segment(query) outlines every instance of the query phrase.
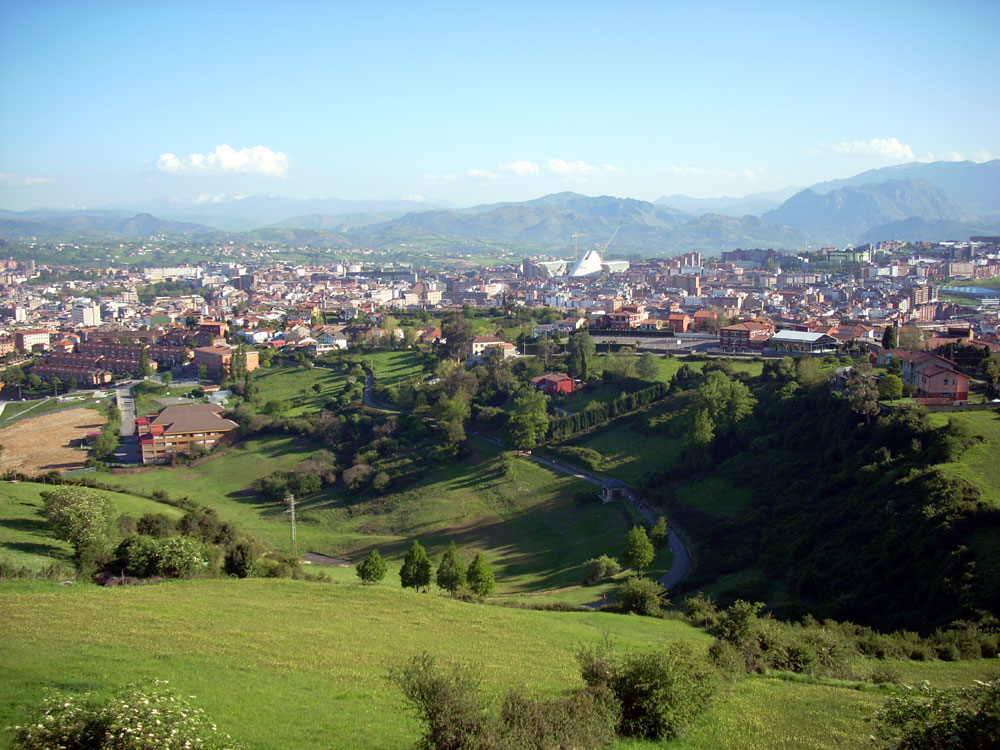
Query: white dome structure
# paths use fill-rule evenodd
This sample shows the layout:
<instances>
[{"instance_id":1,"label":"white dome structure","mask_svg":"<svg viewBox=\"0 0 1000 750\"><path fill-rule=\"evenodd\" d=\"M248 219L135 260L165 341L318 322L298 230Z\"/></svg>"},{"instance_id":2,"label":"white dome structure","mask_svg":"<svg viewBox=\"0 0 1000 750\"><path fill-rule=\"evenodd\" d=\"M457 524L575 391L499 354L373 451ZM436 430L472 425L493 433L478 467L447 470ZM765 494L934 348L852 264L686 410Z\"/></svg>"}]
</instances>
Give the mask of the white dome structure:
<instances>
[{"instance_id":1,"label":"white dome structure","mask_svg":"<svg viewBox=\"0 0 1000 750\"><path fill-rule=\"evenodd\" d=\"M600 274L602 271L602 261L600 253L595 249L591 249L586 252L576 263L570 271L568 277L581 277Z\"/></svg>"}]
</instances>

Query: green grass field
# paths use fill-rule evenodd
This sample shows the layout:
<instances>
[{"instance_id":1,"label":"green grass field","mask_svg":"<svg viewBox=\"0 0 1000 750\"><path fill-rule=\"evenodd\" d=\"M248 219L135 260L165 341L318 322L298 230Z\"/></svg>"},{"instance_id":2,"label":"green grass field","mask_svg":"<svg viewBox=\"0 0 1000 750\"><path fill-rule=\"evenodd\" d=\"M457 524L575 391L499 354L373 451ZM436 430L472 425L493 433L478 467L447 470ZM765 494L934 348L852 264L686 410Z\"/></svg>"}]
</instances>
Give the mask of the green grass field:
<instances>
[{"instance_id":1,"label":"green grass field","mask_svg":"<svg viewBox=\"0 0 1000 750\"><path fill-rule=\"evenodd\" d=\"M932 413L930 418L934 424L943 425L950 419L965 426L970 433L981 438L980 442L968 448L956 462L938 465L944 472L967 480L978 488L984 501L989 502L1000 509L1000 463L998 459L1000 448L1000 413L996 410L978 411L946 413L942 412Z\"/></svg>"},{"instance_id":2,"label":"green grass field","mask_svg":"<svg viewBox=\"0 0 1000 750\"><path fill-rule=\"evenodd\" d=\"M319 411L327 400L340 394L346 380L344 373L321 367L303 367L298 365L286 364L255 370L254 375L254 383L263 401L276 400L284 403L286 408L285 414L290 416ZM315 385L320 386L318 391L312 390Z\"/></svg>"},{"instance_id":3,"label":"green grass field","mask_svg":"<svg viewBox=\"0 0 1000 750\"><path fill-rule=\"evenodd\" d=\"M85 408L102 409L107 402L104 397L96 397L92 394L77 394L66 400L60 400L54 397L22 402L8 402L0 415L0 426L7 425L21 419L30 418L57 411L75 408Z\"/></svg>"},{"instance_id":4,"label":"green grass field","mask_svg":"<svg viewBox=\"0 0 1000 750\"><path fill-rule=\"evenodd\" d=\"M0 557L15 565L38 570L54 562L71 562L71 548L69 544L53 536L49 531L47 522L41 512L43 503L40 493L53 487L31 482L0 482ZM180 509L144 498L126 494L93 490L109 498L118 515L130 514L138 518L147 513L162 513L172 518L179 518L183 513Z\"/></svg>"},{"instance_id":5,"label":"green grass field","mask_svg":"<svg viewBox=\"0 0 1000 750\"><path fill-rule=\"evenodd\" d=\"M498 698L507 689L521 686L535 694L554 695L582 685L574 656L578 648L611 637L619 649L643 650L681 640L703 655L711 639L683 622L599 613L540 612L471 604L387 587L253 579L175 582L148 586L105 588L86 585L63 587L44 581L0 583L0 696L0 728L23 722L48 689L106 694L122 684L164 678L179 693L191 696L223 730L254 749L344 748L402 750L414 747L420 730L385 677L390 666L426 649L446 664L467 664L482 668L486 693ZM835 684L816 684L757 676L731 686L670 748L865 748L871 727L864 720L882 703L882 693ZM996 664L985 662L906 664L913 677L943 684L967 683L987 675ZM661 744L625 741L617 747L649 750ZM9 732L1 732L0 747L10 743Z\"/></svg>"},{"instance_id":6,"label":"green grass field","mask_svg":"<svg viewBox=\"0 0 1000 750\"><path fill-rule=\"evenodd\" d=\"M495 448L477 443L479 452L465 463L444 468L404 491L373 499L346 495L340 487L330 488L298 503L298 548L358 561L375 547L391 561L401 559L412 540L418 537L432 555L439 555L453 539L467 560L482 550L494 567L500 591L542 590L576 584L582 580L580 566L585 560L605 553L616 557L633 519L625 505L578 504L573 498L578 491L596 495L596 487L521 459L514 460L509 475L499 476ZM96 475L103 483L145 493L161 488L173 497L185 496L216 509L220 517L245 532L283 550L290 547L289 522L284 506L259 496L249 488L257 478L277 470L289 470L318 447L308 441L284 436L266 436L245 442L195 466L151 468L127 475L104 473Z\"/></svg>"},{"instance_id":7,"label":"green grass field","mask_svg":"<svg viewBox=\"0 0 1000 750\"><path fill-rule=\"evenodd\" d=\"M371 366L374 372L375 381L382 385L393 386L419 376L422 372L420 353L413 351L400 350L398 351L380 351L361 355L359 359Z\"/></svg>"},{"instance_id":8,"label":"green grass field","mask_svg":"<svg viewBox=\"0 0 1000 750\"><path fill-rule=\"evenodd\" d=\"M623 420L606 429L601 430L571 443L575 445L596 450L605 457L601 472L633 484L639 482L647 472L661 470L675 463L679 460L681 450L683 446L681 438L661 435L645 435L632 429L632 420Z\"/></svg>"}]
</instances>

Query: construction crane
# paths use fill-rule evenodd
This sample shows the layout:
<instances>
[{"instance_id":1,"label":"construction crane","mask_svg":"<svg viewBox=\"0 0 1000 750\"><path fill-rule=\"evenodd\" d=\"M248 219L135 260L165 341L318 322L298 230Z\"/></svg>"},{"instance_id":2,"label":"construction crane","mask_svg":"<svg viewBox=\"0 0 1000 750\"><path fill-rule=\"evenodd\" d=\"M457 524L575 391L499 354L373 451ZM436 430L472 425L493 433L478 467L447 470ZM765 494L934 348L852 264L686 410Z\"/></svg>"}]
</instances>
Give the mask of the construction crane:
<instances>
[{"instance_id":1,"label":"construction crane","mask_svg":"<svg viewBox=\"0 0 1000 750\"><path fill-rule=\"evenodd\" d=\"M582 236L585 237L590 235L586 233L578 233L571 235L574 240L574 264L578 259L578 238Z\"/></svg>"},{"instance_id":2,"label":"construction crane","mask_svg":"<svg viewBox=\"0 0 1000 750\"><path fill-rule=\"evenodd\" d=\"M611 244L622 227L624 222L620 222L611 237L601 250L600 254L603 261L607 251Z\"/></svg>"}]
</instances>

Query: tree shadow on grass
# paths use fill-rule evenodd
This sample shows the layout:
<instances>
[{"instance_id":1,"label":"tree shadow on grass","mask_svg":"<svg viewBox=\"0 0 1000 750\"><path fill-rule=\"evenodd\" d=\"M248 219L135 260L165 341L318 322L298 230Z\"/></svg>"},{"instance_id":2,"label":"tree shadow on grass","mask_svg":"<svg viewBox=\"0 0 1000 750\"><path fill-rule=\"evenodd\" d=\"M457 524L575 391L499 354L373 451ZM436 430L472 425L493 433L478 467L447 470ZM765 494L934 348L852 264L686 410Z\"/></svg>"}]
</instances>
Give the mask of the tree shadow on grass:
<instances>
[{"instance_id":1,"label":"tree shadow on grass","mask_svg":"<svg viewBox=\"0 0 1000 750\"><path fill-rule=\"evenodd\" d=\"M0 544L0 549L15 551L22 553L56 558L62 560L67 558L67 552L59 547L49 544L34 542L5 542Z\"/></svg>"},{"instance_id":2,"label":"tree shadow on grass","mask_svg":"<svg viewBox=\"0 0 1000 750\"><path fill-rule=\"evenodd\" d=\"M38 533L48 535L50 528L49 524L43 519L29 518L10 518L0 520L0 527L8 528L13 530L31 533Z\"/></svg>"}]
</instances>

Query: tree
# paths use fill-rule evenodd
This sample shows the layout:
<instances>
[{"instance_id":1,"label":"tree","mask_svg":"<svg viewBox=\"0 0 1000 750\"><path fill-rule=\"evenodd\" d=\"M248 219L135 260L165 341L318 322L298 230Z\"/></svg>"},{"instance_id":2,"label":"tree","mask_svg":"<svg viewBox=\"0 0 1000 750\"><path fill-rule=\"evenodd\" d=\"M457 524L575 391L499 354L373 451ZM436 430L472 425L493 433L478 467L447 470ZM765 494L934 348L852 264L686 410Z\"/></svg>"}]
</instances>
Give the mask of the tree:
<instances>
[{"instance_id":1,"label":"tree","mask_svg":"<svg viewBox=\"0 0 1000 750\"><path fill-rule=\"evenodd\" d=\"M423 546L416 539L412 544L405 557L400 572L401 584L404 588L425 589L431 584L431 563Z\"/></svg>"},{"instance_id":2,"label":"tree","mask_svg":"<svg viewBox=\"0 0 1000 750\"><path fill-rule=\"evenodd\" d=\"M197 368L197 375L199 380L208 380L208 369L206 365L199 365Z\"/></svg>"},{"instance_id":3,"label":"tree","mask_svg":"<svg viewBox=\"0 0 1000 750\"><path fill-rule=\"evenodd\" d=\"M111 522L114 514L110 501L104 496L86 488L64 485L44 494L44 515L53 524L59 537L66 540L73 546L78 563L90 555L97 555L108 551L111 545Z\"/></svg>"},{"instance_id":4,"label":"tree","mask_svg":"<svg viewBox=\"0 0 1000 750\"><path fill-rule=\"evenodd\" d=\"M903 392L903 383L900 377L894 374L885 374L879 382L878 387L879 399L895 400L901 397Z\"/></svg>"},{"instance_id":5,"label":"tree","mask_svg":"<svg viewBox=\"0 0 1000 750\"><path fill-rule=\"evenodd\" d=\"M548 367L551 358L555 352L555 346L551 338L547 335L539 338L536 349L536 357L544 362L545 366Z\"/></svg>"},{"instance_id":6,"label":"tree","mask_svg":"<svg viewBox=\"0 0 1000 750\"><path fill-rule=\"evenodd\" d=\"M658 374L657 357L649 351L640 356L636 364L636 372L637 376L644 380L651 381L656 380Z\"/></svg>"},{"instance_id":7,"label":"tree","mask_svg":"<svg viewBox=\"0 0 1000 750\"><path fill-rule=\"evenodd\" d=\"M436 582L439 587L453 593L466 583L466 572L458 553L455 543L451 541L443 556L436 574Z\"/></svg>"},{"instance_id":8,"label":"tree","mask_svg":"<svg viewBox=\"0 0 1000 750\"><path fill-rule=\"evenodd\" d=\"M660 516L657 522L649 534L650 540L656 549L660 549L668 537L668 526L665 517Z\"/></svg>"},{"instance_id":9,"label":"tree","mask_svg":"<svg viewBox=\"0 0 1000 750\"><path fill-rule=\"evenodd\" d=\"M877 387L867 368L855 365L851 369L846 381L845 390L850 407L856 414L864 416L868 422L879 411Z\"/></svg>"},{"instance_id":10,"label":"tree","mask_svg":"<svg viewBox=\"0 0 1000 750\"><path fill-rule=\"evenodd\" d=\"M545 439L549 425L547 414L548 397L544 393L529 388L520 392L514 402L514 410L501 432L501 439L507 447L519 450L530 450Z\"/></svg>"},{"instance_id":11,"label":"tree","mask_svg":"<svg viewBox=\"0 0 1000 750\"><path fill-rule=\"evenodd\" d=\"M896 349L898 345L897 335L895 326L890 324L891 325L886 326L882 339L882 345L885 350L889 350Z\"/></svg>"},{"instance_id":12,"label":"tree","mask_svg":"<svg viewBox=\"0 0 1000 750\"><path fill-rule=\"evenodd\" d=\"M481 552L476 554L466 573L466 580L469 587L474 593L481 597L487 596L493 592L495 587L495 577L490 565L484 555Z\"/></svg>"},{"instance_id":13,"label":"tree","mask_svg":"<svg viewBox=\"0 0 1000 750\"><path fill-rule=\"evenodd\" d=\"M471 323L462 315L451 315L442 325L442 336L445 340L445 355L449 358L456 360L466 360L471 352L471 343L474 337L474 333Z\"/></svg>"},{"instance_id":14,"label":"tree","mask_svg":"<svg viewBox=\"0 0 1000 750\"><path fill-rule=\"evenodd\" d=\"M693 400L693 407L696 413L700 410L705 410L713 423L716 434L723 435L732 430L738 423L751 414L757 402L746 385L738 380L732 379L722 371L714 370L705 375L704 382L698 387Z\"/></svg>"},{"instance_id":15,"label":"tree","mask_svg":"<svg viewBox=\"0 0 1000 750\"><path fill-rule=\"evenodd\" d=\"M140 354L139 370L140 370L139 374L143 377L147 377L153 374L153 369L149 357L148 348L143 347Z\"/></svg>"},{"instance_id":16,"label":"tree","mask_svg":"<svg viewBox=\"0 0 1000 750\"><path fill-rule=\"evenodd\" d=\"M224 569L227 574L242 578L247 578L253 576L256 566L256 554L251 544L245 541L241 541L227 548L224 564Z\"/></svg>"},{"instance_id":17,"label":"tree","mask_svg":"<svg viewBox=\"0 0 1000 750\"><path fill-rule=\"evenodd\" d=\"M597 347L588 331L578 331L569 338L569 350L570 356L569 361L570 369L575 376L584 381L588 380L590 369L590 365Z\"/></svg>"},{"instance_id":18,"label":"tree","mask_svg":"<svg viewBox=\"0 0 1000 750\"><path fill-rule=\"evenodd\" d=\"M655 550L647 535L644 527L635 525L626 537L623 548L622 562L626 567L635 569L639 571L653 562L655 555Z\"/></svg>"},{"instance_id":19,"label":"tree","mask_svg":"<svg viewBox=\"0 0 1000 750\"><path fill-rule=\"evenodd\" d=\"M356 567L357 574L364 584L372 584L381 581L385 576L387 567L385 562L376 548Z\"/></svg>"},{"instance_id":20,"label":"tree","mask_svg":"<svg viewBox=\"0 0 1000 750\"><path fill-rule=\"evenodd\" d=\"M165 385L169 386L172 381L172 372L168 370L163 372L161 376L161 380Z\"/></svg>"}]
</instances>

